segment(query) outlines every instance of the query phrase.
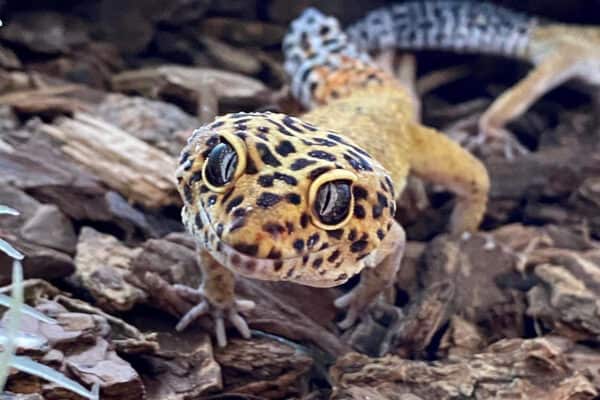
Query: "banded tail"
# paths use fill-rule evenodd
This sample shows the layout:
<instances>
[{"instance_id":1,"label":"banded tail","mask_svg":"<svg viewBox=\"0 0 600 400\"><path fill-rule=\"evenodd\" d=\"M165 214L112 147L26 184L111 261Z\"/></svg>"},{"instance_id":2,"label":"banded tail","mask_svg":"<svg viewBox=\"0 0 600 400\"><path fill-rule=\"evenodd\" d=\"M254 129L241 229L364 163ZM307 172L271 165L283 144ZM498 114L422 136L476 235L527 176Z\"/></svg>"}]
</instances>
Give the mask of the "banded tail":
<instances>
[{"instance_id":1,"label":"banded tail","mask_svg":"<svg viewBox=\"0 0 600 400\"><path fill-rule=\"evenodd\" d=\"M371 12L363 19L349 27L346 32L350 39L360 50L380 50L392 48L415 49L430 49L485 53L523 58L526 54L529 42L529 33L537 24L537 20L528 16L490 3L467 0L428 0L426 1L411 1L377 9Z\"/></svg>"},{"instance_id":2,"label":"banded tail","mask_svg":"<svg viewBox=\"0 0 600 400\"><path fill-rule=\"evenodd\" d=\"M315 92L319 85L323 84L327 76L348 66L348 62L356 62L363 66L372 66L373 62L366 52L358 50L354 44L349 41L347 36L341 28L339 22L336 18L327 16L313 8L308 8L296 19L292 23L283 41L283 50L285 58L284 66L287 73L291 78L293 95L307 108L311 108L318 103L315 98Z\"/></svg>"}]
</instances>

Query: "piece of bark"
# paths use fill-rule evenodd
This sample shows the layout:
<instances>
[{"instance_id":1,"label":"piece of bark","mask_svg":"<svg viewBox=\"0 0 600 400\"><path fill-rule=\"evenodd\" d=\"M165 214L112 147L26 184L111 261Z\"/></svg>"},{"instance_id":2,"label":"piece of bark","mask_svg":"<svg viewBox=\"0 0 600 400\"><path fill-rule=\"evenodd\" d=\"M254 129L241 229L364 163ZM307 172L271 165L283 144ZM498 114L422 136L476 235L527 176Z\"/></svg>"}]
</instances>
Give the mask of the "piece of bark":
<instances>
[{"instance_id":1,"label":"piece of bark","mask_svg":"<svg viewBox=\"0 0 600 400\"><path fill-rule=\"evenodd\" d=\"M600 291L600 250L595 250L585 253L576 253L568 250L552 249L533 253L531 262L537 262L533 272L540 282L528 292L528 305L527 314L542 323L545 327L574 340L589 340L598 341L600 337L600 306L597 301Z\"/></svg>"},{"instance_id":2,"label":"piece of bark","mask_svg":"<svg viewBox=\"0 0 600 400\"><path fill-rule=\"evenodd\" d=\"M311 358L297 349L273 339L259 338L254 338L250 341L238 339L230 341L227 347L216 349L215 358L222 370L224 387L224 393L253 395L264 398L273 399L289 398L303 393L307 383L308 373L313 363Z\"/></svg>"},{"instance_id":3,"label":"piece of bark","mask_svg":"<svg viewBox=\"0 0 600 400\"><path fill-rule=\"evenodd\" d=\"M73 240L76 240L74 229L69 220L55 206L42 204L22 191L14 188L9 185L0 185L0 204L12 207L20 211L20 216L13 216L5 215L0 218L0 235L26 256L23 262L24 275L29 278L42 278L53 279L70 275L74 270L72 255L74 253ZM7 284L11 279L11 272L12 259L0 251L0 284Z\"/></svg>"},{"instance_id":4,"label":"piece of bark","mask_svg":"<svg viewBox=\"0 0 600 400\"><path fill-rule=\"evenodd\" d=\"M179 140L178 132L182 132L187 139L193 130L200 126L198 119L191 116L172 104L140 97L117 94L110 94L100 103L94 111L95 115L117 126L121 129L173 156L178 157L181 150L185 144L185 140Z\"/></svg>"},{"instance_id":5,"label":"piece of bark","mask_svg":"<svg viewBox=\"0 0 600 400\"><path fill-rule=\"evenodd\" d=\"M148 400L181 400L194 399L204 394L213 393L223 388L221 368L214 358L210 337L206 334L174 334L173 330L159 334L159 339L161 343L161 351L154 355L143 357L146 367L142 376L146 387Z\"/></svg>"},{"instance_id":6,"label":"piece of bark","mask_svg":"<svg viewBox=\"0 0 600 400\"><path fill-rule=\"evenodd\" d=\"M252 51L234 47L208 36L202 36L197 39L202 45L214 63L216 67L250 76L257 75L262 68L262 64Z\"/></svg>"},{"instance_id":7,"label":"piece of bark","mask_svg":"<svg viewBox=\"0 0 600 400\"><path fill-rule=\"evenodd\" d=\"M29 115L42 115L48 117L59 115L71 115L77 111L83 111L88 108L86 104L78 99L73 97L72 93L82 89L76 85L65 85L61 86L46 88L40 88L11 92L0 96L0 105L9 105L19 113Z\"/></svg>"},{"instance_id":8,"label":"piece of bark","mask_svg":"<svg viewBox=\"0 0 600 400\"><path fill-rule=\"evenodd\" d=\"M84 227L80 233L75 260L76 270L75 275L79 282L90 294L101 308L108 311L124 311L129 310L136 304L145 302L147 293L127 282L127 278L131 273L131 261L140 255L141 249L137 248L132 249L125 246L112 236L99 233L91 228Z\"/></svg>"},{"instance_id":9,"label":"piece of bark","mask_svg":"<svg viewBox=\"0 0 600 400\"><path fill-rule=\"evenodd\" d=\"M104 318L98 315L71 312L52 300L40 301L37 308L54 317L58 324L51 325L25 315L22 316L20 329L23 333L38 335L47 341L48 346L29 354L39 362L45 363L88 387L96 383L100 385L102 399L133 399L143 397L144 390L140 377L131 366L117 355L109 342L110 326ZM23 392L35 391L43 394L45 398L75 398L73 394L65 389L26 374L18 373L9 377L7 384L8 390ZM1 323L6 326L6 314Z\"/></svg>"},{"instance_id":10,"label":"piece of bark","mask_svg":"<svg viewBox=\"0 0 600 400\"><path fill-rule=\"evenodd\" d=\"M22 64L18 57L14 52L14 51L7 47L0 45L0 67L8 69L18 69L22 68Z\"/></svg>"},{"instance_id":11,"label":"piece of bark","mask_svg":"<svg viewBox=\"0 0 600 400\"><path fill-rule=\"evenodd\" d=\"M456 314L477 325L484 331L489 341L509 337L520 337L524 335L523 316L526 308L524 291L520 290L524 280L517 272L518 255L506 246L492 244L492 237L479 232L466 240L454 240L443 234L430 242L425 252L424 267L420 272L420 284L426 288L449 279L455 287L454 305Z\"/></svg>"},{"instance_id":12,"label":"piece of bark","mask_svg":"<svg viewBox=\"0 0 600 400\"><path fill-rule=\"evenodd\" d=\"M455 315L449 320L448 328L444 333L439 346L436 356L441 359L456 356L465 356L476 353L481 351L486 343L485 337L481 333L476 325L467 321L460 317Z\"/></svg>"},{"instance_id":13,"label":"piece of bark","mask_svg":"<svg viewBox=\"0 0 600 400\"><path fill-rule=\"evenodd\" d=\"M112 82L113 90L129 93L141 94L146 97L155 98L163 98L175 101L187 111L200 115L199 111L207 101L211 103L218 103L220 107L217 113L225 113L228 109L238 111L242 108L256 108L268 103L270 99L269 91L264 84L257 80L239 74L207 68L167 66L128 71L115 75ZM206 99L205 91L212 95L215 99Z\"/></svg>"},{"instance_id":14,"label":"piece of bark","mask_svg":"<svg viewBox=\"0 0 600 400\"><path fill-rule=\"evenodd\" d=\"M113 125L87 114L76 113L73 118L61 118L54 123L42 126L41 131L62 143L61 148L63 152L95 174L107 185L122 194L130 200L150 208L154 208L181 203L175 188L174 175L176 162L173 158Z\"/></svg>"},{"instance_id":15,"label":"piece of bark","mask_svg":"<svg viewBox=\"0 0 600 400\"><path fill-rule=\"evenodd\" d=\"M448 399L465 398L482 399L515 398L569 400L593 399L598 393L589 379L568 364L566 354L572 346L568 340L554 337L527 340L521 339L502 340L490 346L478 354L464 357L458 356L451 360L439 361L431 363L408 360L393 356L374 359L355 353L351 353L339 358L331 370L331 377L333 381L334 393L356 387L375 390L378 395L388 399L398 399L401 394L409 394L425 399Z\"/></svg>"}]
</instances>

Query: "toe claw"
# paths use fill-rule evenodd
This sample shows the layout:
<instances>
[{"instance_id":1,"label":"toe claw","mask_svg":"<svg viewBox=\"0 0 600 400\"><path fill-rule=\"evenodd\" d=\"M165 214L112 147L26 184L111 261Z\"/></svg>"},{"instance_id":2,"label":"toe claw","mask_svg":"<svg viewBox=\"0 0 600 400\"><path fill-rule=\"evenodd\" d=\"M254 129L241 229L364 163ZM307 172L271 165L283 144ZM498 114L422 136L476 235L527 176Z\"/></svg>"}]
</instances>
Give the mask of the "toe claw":
<instances>
[{"instance_id":1,"label":"toe claw","mask_svg":"<svg viewBox=\"0 0 600 400\"><path fill-rule=\"evenodd\" d=\"M199 317L209 314L212 318L214 322L215 335L218 346L223 347L227 345L227 340L224 315L228 315L228 319L239 332L241 336L247 339L251 337L250 330L246 321L240 312L251 310L256 306L255 302L250 300L234 299L231 304L225 305L219 305L213 304L206 298L201 290L194 289L183 285L175 285L176 293L189 301L198 303L182 316L176 326L176 331L181 331L185 329Z\"/></svg>"},{"instance_id":2,"label":"toe claw","mask_svg":"<svg viewBox=\"0 0 600 400\"><path fill-rule=\"evenodd\" d=\"M209 310L209 305L206 301L202 301L193 307L180 319L175 328L177 331L181 331L185 329L191 323L198 318L206 314Z\"/></svg>"}]
</instances>

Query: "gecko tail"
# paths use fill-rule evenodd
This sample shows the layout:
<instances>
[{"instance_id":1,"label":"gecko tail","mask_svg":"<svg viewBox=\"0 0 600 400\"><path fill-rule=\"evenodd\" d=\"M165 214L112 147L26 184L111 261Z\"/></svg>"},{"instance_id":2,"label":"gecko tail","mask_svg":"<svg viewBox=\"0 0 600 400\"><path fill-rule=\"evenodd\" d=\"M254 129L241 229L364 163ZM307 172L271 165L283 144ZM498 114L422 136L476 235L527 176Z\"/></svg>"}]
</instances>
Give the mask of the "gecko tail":
<instances>
[{"instance_id":1,"label":"gecko tail","mask_svg":"<svg viewBox=\"0 0 600 400\"><path fill-rule=\"evenodd\" d=\"M418 1L412 0L376 9L347 29L346 33L360 49L369 51L396 48L413 50L418 49L429 49L484 53L517 57L523 57L528 47L530 31L538 24L537 20L524 14L485 1L463 0L432 0Z\"/></svg>"},{"instance_id":2,"label":"gecko tail","mask_svg":"<svg viewBox=\"0 0 600 400\"><path fill-rule=\"evenodd\" d=\"M336 18L327 16L313 7L307 9L296 19L292 22L283 42L283 51L285 58L284 67L292 82L292 93L304 106L309 108L313 106L313 96L314 88L321 83L323 77L316 72L318 68L325 67L332 71L340 68L347 59L358 60L371 65L371 60L367 53L358 50L354 44L349 41Z\"/></svg>"}]
</instances>

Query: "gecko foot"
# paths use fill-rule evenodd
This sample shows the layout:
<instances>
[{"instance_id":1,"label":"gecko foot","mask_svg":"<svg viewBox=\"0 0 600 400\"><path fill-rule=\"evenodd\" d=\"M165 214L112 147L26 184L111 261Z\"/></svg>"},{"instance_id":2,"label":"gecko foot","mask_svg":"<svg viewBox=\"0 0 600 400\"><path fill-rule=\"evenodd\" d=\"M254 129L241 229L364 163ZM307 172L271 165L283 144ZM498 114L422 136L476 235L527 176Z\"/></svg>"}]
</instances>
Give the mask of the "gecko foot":
<instances>
[{"instance_id":1,"label":"gecko foot","mask_svg":"<svg viewBox=\"0 0 600 400\"><path fill-rule=\"evenodd\" d=\"M339 309L346 309L346 317L337 325L342 329L348 329L356 323L360 316L368 307L373 301L372 296L368 295L362 287L359 285L347 293L337 298L334 302L334 306Z\"/></svg>"},{"instance_id":2,"label":"gecko foot","mask_svg":"<svg viewBox=\"0 0 600 400\"><path fill-rule=\"evenodd\" d=\"M470 151L473 147L479 149L484 149L493 151L499 146L502 153L505 158L510 161L514 160L516 156L529 154L529 150L521 144L513 134L507 130L503 128L492 127L484 125L480 125L479 134L468 144L466 146Z\"/></svg>"},{"instance_id":3,"label":"gecko foot","mask_svg":"<svg viewBox=\"0 0 600 400\"><path fill-rule=\"evenodd\" d=\"M196 289L183 285L175 285L174 288L177 294L191 302L196 303L187 313L183 315L176 326L176 331L181 331L185 329L194 321L198 318L205 315L210 315L214 321L215 327L215 334L219 348L227 346L227 340L225 328L225 317L233 325L244 338L249 339L251 335L248 325L244 317L240 315L240 312L251 310L255 307L255 302L248 300L236 299L230 304L224 305L212 303L204 294L201 289Z\"/></svg>"}]
</instances>

